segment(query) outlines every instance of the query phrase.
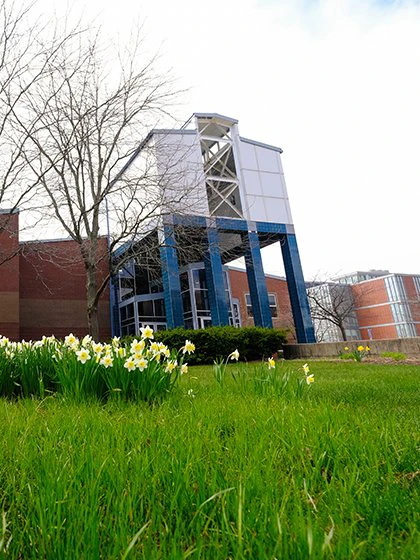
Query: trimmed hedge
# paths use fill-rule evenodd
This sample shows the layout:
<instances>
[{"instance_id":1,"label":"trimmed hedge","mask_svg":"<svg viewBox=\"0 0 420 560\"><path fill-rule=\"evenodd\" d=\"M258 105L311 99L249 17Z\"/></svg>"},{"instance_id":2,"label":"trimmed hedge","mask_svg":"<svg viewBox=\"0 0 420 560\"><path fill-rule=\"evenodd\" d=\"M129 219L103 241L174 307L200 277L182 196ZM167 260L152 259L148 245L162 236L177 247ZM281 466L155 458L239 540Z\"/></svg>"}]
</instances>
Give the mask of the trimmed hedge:
<instances>
[{"instance_id":1,"label":"trimmed hedge","mask_svg":"<svg viewBox=\"0 0 420 560\"><path fill-rule=\"evenodd\" d=\"M238 328L228 326L224 327L212 327L196 330L187 330L183 328L154 332L155 340L162 342L170 348L178 349L184 346L186 339L192 341L196 347L195 354L188 356L188 364L208 364L220 359L224 359L236 349L238 349L241 361L247 361L267 359L280 350L287 338L287 331L283 330L254 327ZM124 341L130 342L134 337L125 337Z\"/></svg>"}]
</instances>

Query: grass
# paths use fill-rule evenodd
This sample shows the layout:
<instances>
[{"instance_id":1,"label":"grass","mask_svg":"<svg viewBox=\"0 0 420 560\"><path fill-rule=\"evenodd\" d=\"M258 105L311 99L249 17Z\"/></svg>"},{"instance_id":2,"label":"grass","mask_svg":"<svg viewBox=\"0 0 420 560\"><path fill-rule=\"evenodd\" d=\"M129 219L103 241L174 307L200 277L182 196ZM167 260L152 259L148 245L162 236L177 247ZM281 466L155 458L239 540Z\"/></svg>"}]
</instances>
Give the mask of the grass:
<instances>
[{"instance_id":1,"label":"grass","mask_svg":"<svg viewBox=\"0 0 420 560\"><path fill-rule=\"evenodd\" d=\"M280 397L255 390L238 375L236 383L229 373L241 366L229 365L223 385L216 383L211 367L192 367L180 386L162 405L153 407L143 404L108 402L75 403L62 397L49 397L43 400L0 401L0 514L4 513L0 532L0 558L15 559L214 559L335 558L412 560L418 556L419 544L419 425L419 368L409 365L315 362L310 365L317 381L301 394L286 392ZM302 363L294 362L281 367L298 371Z\"/></svg>"}]
</instances>

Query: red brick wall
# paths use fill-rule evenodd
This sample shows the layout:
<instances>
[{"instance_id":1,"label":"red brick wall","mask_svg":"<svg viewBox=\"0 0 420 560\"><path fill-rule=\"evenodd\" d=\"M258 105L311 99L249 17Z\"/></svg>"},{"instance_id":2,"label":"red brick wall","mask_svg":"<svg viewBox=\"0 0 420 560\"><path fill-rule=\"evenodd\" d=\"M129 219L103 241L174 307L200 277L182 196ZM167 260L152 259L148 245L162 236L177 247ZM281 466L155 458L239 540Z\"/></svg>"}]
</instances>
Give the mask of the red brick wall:
<instances>
[{"instance_id":1,"label":"red brick wall","mask_svg":"<svg viewBox=\"0 0 420 560\"><path fill-rule=\"evenodd\" d=\"M396 327L393 325L386 325L388 326L376 327L371 327L370 332L371 330L372 339L376 340L383 339L391 339L398 338ZM367 328L360 327L361 339L364 340L370 340L369 334Z\"/></svg>"},{"instance_id":2,"label":"red brick wall","mask_svg":"<svg viewBox=\"0 0 420 560\"><path fill-rule=\"evenodd\" d=\"M278 316L273 318L273 327L278 328L289 328L293 334L292 339L294 335L294 326L287 284L285 280L267 277L267 289L269 293L274 293L276 297ZM249 293L249 289L246 271L229 270L229 278L231 287L232 297L239 299L240 307L242 326L254 326L254 321L252 317L248 317L246 306L245 294Z\"/></svg>"},{"instance_id":3,"label":"red brick wall","mask_svg":"<svg viewBox=\"0 0 420 560\"><path fill-rule=\"evenodd\" d=\"M19 213L11 214L0 214L0 334L14 340L19 340L19 258L18 254L19 248L18 230L19 222Z\"/></svg>"},{"instance_id":4,"label":"red brick wall","mask_svg":"<svg viewBox=\"0 0 420 560\"><path fill-rule=\"evenodd\" d=\"M22 254L20 258L20 334L23 339L38 339L44 335L54 335L61 338L71 332L78 336L83 336L87 333L85 273L78 244L70 240L49 242L24 244ZM100 339L110 338L109 288L107 288L102 296L99 306L100 330ZM102 279L106 273L107 262L105 258L98 268L98 281ZM106 239L102 238L100 242L101 251L105 254L107 250Z\"/></svg>"},{"instance_id":5,"label":"red brick wall","mask_svg":"<svg viewBox=\"0 0 420 560\"><path fill-rule=\"evenodd\" d=\"M388 296L383 277L378 279L372 280L358 284L352 285L352 289L355 301L355 308L385 303L388 302Z\"/></svg>"},{"instance_id":6,"label":"red brick wall","mask_svg":"<svg viewBox=\"0 0 420 560\"><path fill-rule=\"evenodd\" d=\"M351 286L355 300L356 314L362 339L369 340L368 328L370 328L373 339L396 338L396 330L392 313L388 300L388 295L383 277L378 279L372 280ZM388 326L374 326L376 325L390 325Z\"/></svg>"}]
</instances>

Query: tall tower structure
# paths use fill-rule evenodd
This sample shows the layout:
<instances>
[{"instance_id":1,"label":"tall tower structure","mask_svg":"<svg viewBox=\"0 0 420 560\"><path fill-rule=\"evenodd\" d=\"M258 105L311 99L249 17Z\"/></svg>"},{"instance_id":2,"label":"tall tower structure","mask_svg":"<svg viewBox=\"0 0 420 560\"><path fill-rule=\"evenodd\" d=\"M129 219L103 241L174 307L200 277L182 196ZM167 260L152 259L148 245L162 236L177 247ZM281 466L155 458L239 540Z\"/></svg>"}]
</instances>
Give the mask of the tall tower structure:
<instances>
[{"instance_id":1,"label":"tall tower structure","mask_svg":"<svg viewBox=\"0 0 420 560\"><path fill-rule=\"evenodd\" d=\"M172 179L162 193L162 216L159 224L161 275L161 286L152 292L150 277L147 281L149 287L139 289L141 272L122 270L119 293L121 325L133 324L137 330L141 320L145 301L164 300L166 327L188 326L204 326L198 320L197 301L193 293L197 288L188 270L192 262L199 260L205 264L200 278L207 291L208 324L228 325L230 314L229 289L224 278L223 265L243 255L245 261L254 320L257 326L272 327L272 320L260 248L280 242L297 338L299 342L315 342L314 334L281 160L282 149L239 136L238 120L213 113L195 113L180 130L153 130L139 149L138 155L147 147L153 154L157 177L162 176L169 167ZM135 323L129 323L126 307L133 302ZM192 239L199 240L199 251L188 257ZM175 192L189 192L187 205L184 197L177 203Z\"/></svg>"}]
</instances>

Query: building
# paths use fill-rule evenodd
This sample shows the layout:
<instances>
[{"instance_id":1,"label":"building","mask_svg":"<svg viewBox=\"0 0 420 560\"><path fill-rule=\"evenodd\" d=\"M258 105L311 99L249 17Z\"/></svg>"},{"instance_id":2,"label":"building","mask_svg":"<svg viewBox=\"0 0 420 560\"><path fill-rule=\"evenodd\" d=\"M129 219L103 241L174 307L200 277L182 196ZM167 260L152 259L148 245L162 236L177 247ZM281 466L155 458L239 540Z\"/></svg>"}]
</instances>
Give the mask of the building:
<instances>
[{"instance_id":1,"label":"building","mask_svg":"<svg viewBox=\"0 0 420 560\"><path fill-rule=\"evenodd\" d=\"M362 340L374 339L405 338L420 336L420 275L400 274L389 273L383 276L357 283L352 286L355 302L355 309Z\"/></svg>"},{"instance_id":2,"label":"building","mask_svg":"<svg viewBox=\"0 0 420 560\"><path fill-rule=\"evenodd\" d=\"M385 275L389 274L389 270L374 270L372 269L368 271L358 271L346 274L332 278L332 282L337 282L341 284L346 284L350 285L358 283L364 281L385 276Z\"/></svg>"},{"instance_id":3,"label":"building","mask_svg":"<svg viewBox=\"0 0 420 560\"><path fill-rule=\"evenodd\" d=\"M131 172L147 158L155 172L156 182L148 187L144 197L161 201L160 217L148 224L143 235L137 234L111 255L120 272L112 278L110 289L103 294L100 302L101 336L135 334L147 323L157 330L176 327L197 328L222 325L290 326L292 316L296 338L300 342L314 342L314 335L296 238L282 166L280 148L241 137L235 119L212 113L197 113L179 130L152 130L114 180L128 179ZM0 328L11 337L38 338L43 335L54 334L61 337L71 331L78 335L86 332L85 293L84 273L77 246L70 239L22 244L18 239L18 215L14 215L15 225L1 230L0 245L15 256L0 267ZM286 279L275 279L264 274L260 248L277 243L283 259ZM227 268L228 264L239 257L245 257L246 272ZM177 202L179 192L188 192L188 208ZM164 173L171 168L170 180L162 188ZM104 269L97 272L101 278L109 272ZM107 252L107 240L103 237L103 250Z\"/></svg>"},{"instance_id":4,"label":"building","mask_svg":"<svg viewBox=\"0 0 420 560\"><path fill-rule=\"evenodd\" d=\"M180 130L153 130L137 152L139 158L144 149L153 154L156 169L178 169L183 189L194 183L192 202L186 212L184 208L167 210L163 201L161 219L147 235L134 239L120 248L114 256L116 260L136 253L144 244L157 250L145 260L138 256L123 264L113 284L113 295L115 302L114 331L134 335L143 324L152 324L156 329L177 327L200 328L211 325L237 324L237 310L245 317L223 266L239 257L245 257L248 300L245 307L251 308L254 325L266 327L273 327L273 298L269 296L260 249L276 242L281 249L286 275L286 280L297 340L301 342L314 342L314 334L281 160L282 149L239 136L237 120L217 114L197 112ZM130 165L137 164L134 157L123 173L130 173ZM182 153L184 157L177 159L172 155Z\"/></svg>"},{"instance_id":5,"label":"building","mask_svg":"<svg viewBox=\"0 0 420 560\"><path fill-rule=\"evenodd\" d=\"M0 334L14 340L34 340L51 335L62 338L70 332L82 336L88 332L86 314L86 295L84 267L79 254L77 244L70 240L62 240L27 242L19 242L19 213L2 212L0 216ZM100 329L101 340L111 337L109 290L106 290L99 303ZM103 252L107 253L107 239L103 237L100 241ZM98 269L98 278L103 278L106 273L105 260L102 269Z\"/></svg>"},{"instance_id":6,"label":"building","mask_svg":"<svg viewBox=\"0 0 420 560\"><path fill-rule=\"evenodd\" d=\"M334 282L325 283L321 285L307 288L317 341L328 341L332 342L355 339L363 340L405 338L420 336L420 275L400 274L391 273L387 270L368 270L355 272L334 278ZM337 317L341 319L344 330L338 326ZM327 314L331 320L325 319Z\"/></svg>"}]
</instances>

